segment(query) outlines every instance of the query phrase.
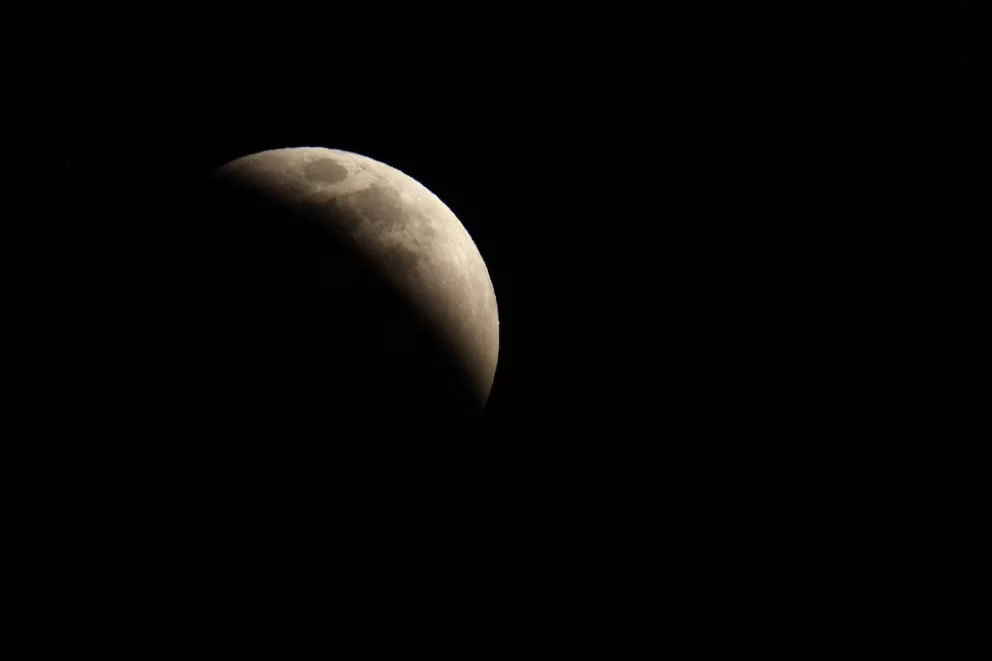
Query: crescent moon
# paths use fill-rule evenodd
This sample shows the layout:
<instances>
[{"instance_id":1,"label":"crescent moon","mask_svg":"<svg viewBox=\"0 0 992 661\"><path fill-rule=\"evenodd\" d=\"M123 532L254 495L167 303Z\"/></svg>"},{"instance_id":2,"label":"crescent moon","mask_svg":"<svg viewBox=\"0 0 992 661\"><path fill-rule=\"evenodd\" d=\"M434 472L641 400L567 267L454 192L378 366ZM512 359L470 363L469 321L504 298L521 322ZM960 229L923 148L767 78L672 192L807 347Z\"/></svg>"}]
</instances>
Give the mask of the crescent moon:
<instances>
[{"instance_id":1,"label":"crescent moon","mask_svg":"<svg viewBox=\"0 0 992 661\"><path fill-rule=\"evenodd\" d=\"M270 150L238 158L217 169L214 179L280 205L320 230L322 235L360 255L413 309L450 351L472 388L477 406L484 407L490 392L497 365L499 349L499 323L497 301L487 267L473 239L454 213L435 195L410 176L383 163L355 153L318 147Z\"/></svg>"}]
</instances>

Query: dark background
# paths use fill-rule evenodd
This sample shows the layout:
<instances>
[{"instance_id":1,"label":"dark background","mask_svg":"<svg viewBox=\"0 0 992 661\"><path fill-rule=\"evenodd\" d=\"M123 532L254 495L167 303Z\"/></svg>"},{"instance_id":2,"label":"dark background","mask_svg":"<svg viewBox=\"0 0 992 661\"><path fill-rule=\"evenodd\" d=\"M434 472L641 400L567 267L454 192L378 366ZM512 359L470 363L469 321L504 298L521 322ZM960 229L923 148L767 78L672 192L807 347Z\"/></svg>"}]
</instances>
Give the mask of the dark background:
<instances>
[{"instance_id":1,"label":"dark background","mask_svg":"<svg viewBox=\"0 0 992 661\"><path fill-rule=\"evenodd\" d=\"M576 16L572 26L549 14L524 21L507 14L489 19L411 13L385 22L363 11L352 14L334 8L307 20L270 14L187 17L147 11L131 18L85 12L56 21L24 25L15 59L22 91L17 108L25 114L16 137L28 141L46 174L33 182L46 206L27 210L53 229L58 279L71 272L69 290L99 272L98 285L77 312L98 325L115 326L152 299L166 269L178 273L196 232L171 214L188 215L175 202L198 176L238 156L274 147L317 145L351 150L384 161L415 177L445 201L466 225L488 264L501 308L501 361L487 414L493 425L534 425L558 435L597 409L607 410L601 398L636 387L627 382L634 317L641 315L643 283L621 274L652 230L654 211L631 201L654 196L656 163L644 157L656 149L650 117L656 85L643 61L637 74L618 65L647 57L647 41L611 39L600 48L592 16ZM614 363L623 365L623 374L609 375ZM607 23L597 29L610 33L620 28Z\"/></svg>"},{"instance_id":2,"label":"dark background","mask_svg":"<svg viewBox=\"0 0 992 661\"><path fill-rule=\"evenodd\" d=\"M6 163L17 208L7 229L31 235L7 244L21 268L11 282L29 312L18 315L30 338L16 350L30 368L19 390L34 401L34 429L40 434L147 433L157 419L120 424L129 414L116 398L134 383L116 376L147 354L143 330L196 233L181 223L183 190L204 172L246 153L285 146L325 146L359 152L401 169L435 192L467 226L489 268L501 312L500 361L485 421L487 443L461 455L428 450L418 460L467 490L458 514L474 544L518 560L491 581L512 585L545 571L547 591L576 596L591 584L575 580L581 549L606 551L610 538L636 557L655 533L665 536L678 568L698 567L723 586L752 577L750 549L789 536L794 552L828 543L804 526L860 493L870 499L894 473L931 487L956 473L954 461L924 475L892 468L937 460L933 444L909 442L897 430L947 429L960 421L934 392L949 381L931 377L954 357L956 343L935 338L967 323L966 285L975 280L974 235L983 218L989 140L988 9L974 1L930 7L907 5L871 16L712 6L655 10L500 8L386 11L247 9L178 14L163 8L119 11L13 12L8 133L18 155ZM898 491L899 507L857 508L862 534L871 537L921 513L932 492ZM625 560L609 565L622 577Z\"/></svg>"},{"instance_id":3,"label":"dark background","mask_svg":"<svg viewBox=\"0 0 992 661\"><path fill-rule=\"evenodd\" d=\"M73 280L110 268L120 295L140 304L149 264L182 263L183 231L169 231L167 217L191 180L230 159L267 148L312 145L352 150L391 164L421 181L453 209L478 243L494 282L502 319L500 363L488 413L494 424L547 426L550 434L586 430L585 419L605 425L595 433L620 434L627 420L644 419L656 430L667 414L684 421L689 406L707 423L745 412L731 391L754 391L797 376L755 364L754 353L780 354L801 336L812 341L804 304L824 293L818 287L847 284L827 254L842 253L854 263L885 250L878 242L914 241L963 198L953 189L966 188L988 134L987 48L978 37L986 16L976 3L962 2L937 10L915 8L855 20L753 12L668 10L660 15L504 10L483 16L417 9L388 18L333 7L304 17L275 11L180 13L158 9L122 14L78 9L55 18L14 11L11 134L34 167L13 166L15 179L41 198L20 208L65 251L46 272ZM819 314L830 324L838 321L826 299Z\"/></svg>"}]
</instances>

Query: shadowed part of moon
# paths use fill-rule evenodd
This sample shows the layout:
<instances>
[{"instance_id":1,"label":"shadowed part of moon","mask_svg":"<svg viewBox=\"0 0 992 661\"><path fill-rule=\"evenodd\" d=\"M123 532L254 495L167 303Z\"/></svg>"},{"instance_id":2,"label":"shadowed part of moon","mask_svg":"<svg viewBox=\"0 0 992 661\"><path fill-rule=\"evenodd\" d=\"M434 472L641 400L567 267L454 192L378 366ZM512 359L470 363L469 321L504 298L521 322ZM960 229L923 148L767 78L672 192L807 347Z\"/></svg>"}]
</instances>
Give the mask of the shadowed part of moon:
<instances>
[{"instance_id":1,"label":"shadowed part of moon","mask_svg":"<svg viewBox=\"0 0 992 661\"><path fill-rule=\"evenodd\" d=\"M326 183L335 183L344 180L348 174L348 170L332 159L328 158L324 158L310 162L305 166L304 171L306 177L311 180Z\"/></svg>"},{"instance_id":2,"label":"shadowed part of moon","mask_svg":"<svg viewBox=\"0 0 992 661\"><path fill-rule=\"evenodd\" d=\"M336 219L339 227L345 232L351 232L357 229L362 224L363 220L361 216L349 212L348 208L342 198L335 198L318 203L318 206L322 205L326 208L326 212Z\"/></svg>"},{"instance_id":3,"label":"shadowed part of moon","mask_svg":"<svg viewBox=\"0 0 992 661\"><path fill-rule=\"evenodd\" d=\"M403 245L395 245L390 248L388 255L389 262L391 267L401 273L404 273L415 267L421 257L413 250Z\"/></svg>"}]
</instances>

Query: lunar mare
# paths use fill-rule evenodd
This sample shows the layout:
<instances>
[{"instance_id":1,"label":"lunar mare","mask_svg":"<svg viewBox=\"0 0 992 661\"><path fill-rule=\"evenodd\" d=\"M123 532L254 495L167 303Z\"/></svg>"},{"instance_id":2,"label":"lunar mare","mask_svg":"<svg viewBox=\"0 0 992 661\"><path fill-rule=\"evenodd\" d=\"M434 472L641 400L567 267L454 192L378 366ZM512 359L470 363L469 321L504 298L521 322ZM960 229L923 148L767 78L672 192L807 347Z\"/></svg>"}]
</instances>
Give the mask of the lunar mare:
<instances>
[{"instance_id":1,"label":"lunar mare","mask_svg":"<svg viewBox=\"0 0 992 661\"><path fill-rule=\"evenodd\" d=\"M462 223L441 200L413 178L388 165L354 153L317 147L270 150L239 158L221 167L215 175L301 212L335 240L347 243L373 264L416 310L450 349L473 385L479 405L485 405L493 382L499 352L499 324L496 297L489 274L479 250Z\"/></svg>"}]
</instances>

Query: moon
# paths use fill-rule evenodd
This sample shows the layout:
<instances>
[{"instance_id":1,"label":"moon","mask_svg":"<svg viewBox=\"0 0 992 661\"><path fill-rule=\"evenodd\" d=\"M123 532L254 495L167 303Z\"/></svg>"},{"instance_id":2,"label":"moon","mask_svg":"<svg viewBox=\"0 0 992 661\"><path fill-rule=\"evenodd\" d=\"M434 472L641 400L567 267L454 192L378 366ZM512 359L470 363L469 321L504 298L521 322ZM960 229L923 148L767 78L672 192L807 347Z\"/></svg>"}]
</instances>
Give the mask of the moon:
<instances>
[{"instance_id":1,"label":"moon","mask_svg":"<svg viewBox=\"0 0 992 661\"><path fill-rule=\"evenodd\" d=\"M430 402L457 401L456 409L482 412L492 387L499 351L499 317L494 287L479 249L456 215L434 194L410 176L386 164L355 153L318 147L265 150L233 160L212 173L211 182L216 213L225 219L226 252L238 263L228 278L238 282L244 309L258 310L245 325L259 324L274 329L291 358L284 359L307 371L309 385L333 383L331 407L372 409L371 400L384 410L403 402L405 410L422 409ZM258 332L244 353L273 355ZM325 371L322 375L307 367L308 360ZM280 378L293 378L282 370Z\"/></svg>"}]
</instances>

